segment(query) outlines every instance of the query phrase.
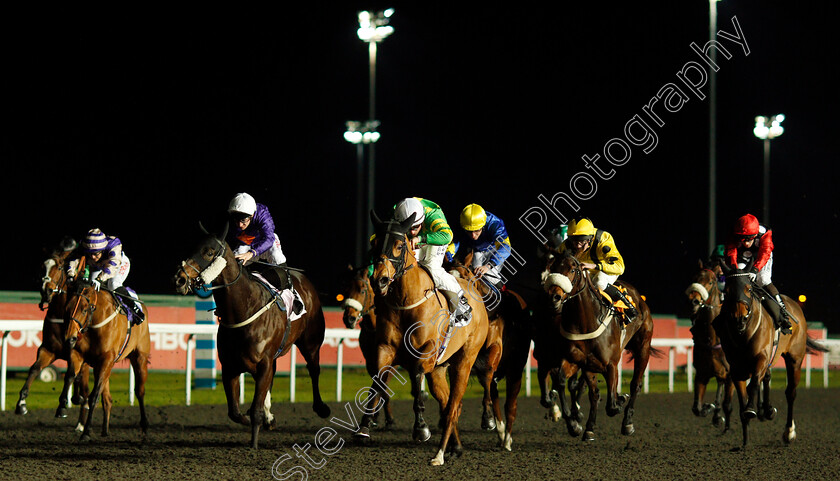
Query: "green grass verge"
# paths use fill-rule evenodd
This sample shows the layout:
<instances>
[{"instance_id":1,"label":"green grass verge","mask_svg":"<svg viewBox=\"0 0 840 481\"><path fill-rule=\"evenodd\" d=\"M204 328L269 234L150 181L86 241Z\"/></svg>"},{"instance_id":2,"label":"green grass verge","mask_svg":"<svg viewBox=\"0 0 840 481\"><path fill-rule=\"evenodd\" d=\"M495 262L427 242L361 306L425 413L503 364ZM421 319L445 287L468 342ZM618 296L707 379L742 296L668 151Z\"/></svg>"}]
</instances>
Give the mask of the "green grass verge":
<instances>
[{"instance_id":1,"label":"green grass verge","mask_svg":"<svg viewBox=\"0 0 840 481\"><path fill-rule=\"evenodd\" d=\"M150 372L146 387L146 402L147 406L184 405L186 398L184 373L160 372ZM61 381L45 382L36 380L31 387L27 403L29 409L55 409L62 386ZM370 385L370 378L362 368L345 368L342 383L342 401L351 400L359 390ZM126 370L114 372L111 379L111 387L114 404L118 406L129 406L128 388L130 379ZM224 390L220 381L215 389L191 389L191 403L195 405L226 404ZM324 367L320 379L320 389L322 397L327 402L336 401L336 369ZM13 410L25 379L25 373L9 373L6 395L6 411ZM297 369L296 402L312 403L312 385L305 367ZM274 403L290 401L290 376L276 376L271 398ZM651 373L649 381L649 392L669 392L669 382L667 373ZM395 400L410 400L410 382L402 385L394 378L390 384L395 393ZM773 387L780 393L786 382L784 369L775 369L772 374ZM475 377L471 377L466 397L481 397L484 391ZM686 373L675 374L674 392L688 392ZM823 374L821 370L813 370L811 374L811 388L823 388ZM250 375L245 375L245 399L248 403L252 399L254 385ZM840 370L830 370L828 386L840 388ZM622 392L628 392L632 372L628 370L622 375ZM531 382L531 396L539 396L539 389L534 370ZM708 388L707 398L712 399L717 382L711 381ZM500 396L504 397L505 381L499 383ZM799 388L805 388L805 373L803 369ZM598 376L601 389L605 390L603 378ZM524 382L519 396L525 396ZM404 376L406 371L399 370Z\"/></svg>"}]
</instances>

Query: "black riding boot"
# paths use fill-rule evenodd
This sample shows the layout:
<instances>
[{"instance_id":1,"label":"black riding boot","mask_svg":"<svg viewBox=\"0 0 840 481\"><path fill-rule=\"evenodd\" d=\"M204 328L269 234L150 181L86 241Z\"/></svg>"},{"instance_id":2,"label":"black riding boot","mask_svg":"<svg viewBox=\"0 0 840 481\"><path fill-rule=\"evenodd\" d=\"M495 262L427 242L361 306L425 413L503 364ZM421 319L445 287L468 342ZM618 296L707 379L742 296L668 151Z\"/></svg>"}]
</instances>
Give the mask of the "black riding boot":
<instances>
[{"instance_id":1,"label":"black riding boot","mask_svg":"<svg viewBox=\"0 0 840 481\"><path fill-rule=\"evenodd\" d=\"M638 314L637 310L634 306L627 298L624 293L620 291L617 287L612 284L608 284L604 290L610 297L614 301L621 300L629 308L624 310L624 314L627 316L628 322L632 322Z\"/></svg>"},{"instance_id":2,"label":"black riding boot","mask_svg":"<svg viewBox=\"0 0 840 481\"><path fill-rule=\"evenodd\" d=\"M781 334L791 334L792 325L789 319L789 315L777 288L772 283L764 286L764 288L770 296L763 299L763 305L770 313L772 318L773 318L776 329L781 329Z\"/></svg>"}]
</instances>

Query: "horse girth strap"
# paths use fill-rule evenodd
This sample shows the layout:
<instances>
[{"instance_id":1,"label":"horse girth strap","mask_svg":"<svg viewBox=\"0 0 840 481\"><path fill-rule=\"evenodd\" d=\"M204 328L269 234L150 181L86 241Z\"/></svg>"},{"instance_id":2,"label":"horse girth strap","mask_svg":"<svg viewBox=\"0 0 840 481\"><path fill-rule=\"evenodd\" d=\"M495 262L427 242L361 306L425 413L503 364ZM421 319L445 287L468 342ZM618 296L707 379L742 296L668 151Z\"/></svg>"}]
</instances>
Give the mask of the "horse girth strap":
<instances>
[{"instance_id":1,"label":"horse girth strap","mask_svg":"<svg viewBox=\"0 0 840 481\"><path fill-rule=\"evenodd\" d=\"M276 301L276 299L271 299L268 303L246 320L236 324L228 325L220 322L220 326L228 328L237 328L245 326L253 322L270 308Z\"/></svg>"},{"instance_id":2,"label":"horse girth strap","mask_svg":"<svg viewBox=\"0 0 840 481\"><path fill-rule=\"evenodd\" d=\"M436 289L431 289L426 291L426 294L419 300L407 306L398 306L388 303L389 307L395 310L409 310L415 308L419 306L435 295Z\"/></svg>"},{"instance_id":3,"label":"horse girth strap","mask_svg":"<svg viewBox=\"0 0 840 481\"><path fill-rule=\"evenodd\" d=\"M110 322L118 315L119 311L119 309L115 309L113 313L108 317L104 320L97 324L90 326L90 328L96 329L102 327Z\"/></svg>"},{"instance_id":4,"label":"horse girth strap","mask_svg":"<svg viewBox=\"0 0 840 481\"><path fill-rule=\"evenodd\" d=\"M562 336L569 340L574 341L590 340L598 337L604 332L611 322L614 317L613 313L609 312L596 330L589 333L570 333L563 328L562 324L558 323L558 328Z\"/></svg>"}]
</instances>

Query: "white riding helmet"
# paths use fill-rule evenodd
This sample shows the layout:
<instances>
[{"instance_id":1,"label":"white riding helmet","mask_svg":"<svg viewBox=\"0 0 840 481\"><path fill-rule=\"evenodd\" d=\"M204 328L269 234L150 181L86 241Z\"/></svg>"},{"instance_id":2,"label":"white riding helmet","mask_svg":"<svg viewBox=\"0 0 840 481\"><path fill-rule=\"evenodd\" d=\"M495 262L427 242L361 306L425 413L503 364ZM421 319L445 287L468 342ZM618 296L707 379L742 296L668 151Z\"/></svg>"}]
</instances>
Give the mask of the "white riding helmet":
<instances>
[{"instance_id":1,"label":"white riding helmet","mask_svg":"<svg viewBox=\"0 0 840 481\"><path fill-rule=\"evenodd\" d=\"M256 213L256 201L252 196L246 193L238 193L229 204L228 213L240 213L252 216Z\"/></svg>"},{"instance_id":2,"label":"white riding helmet","mask_svg":"<svg viewBox=\"0 0 840 481\"><path fill-rule=\"evenodd\" d=\"M414 218L415 220L412 226L413 228L421 224L425 218L425 211L423 205L417 198L411 197L398 202L394 209L394 218L399 222L403 222L414 214Z\"/></svg>"}]
</instances>

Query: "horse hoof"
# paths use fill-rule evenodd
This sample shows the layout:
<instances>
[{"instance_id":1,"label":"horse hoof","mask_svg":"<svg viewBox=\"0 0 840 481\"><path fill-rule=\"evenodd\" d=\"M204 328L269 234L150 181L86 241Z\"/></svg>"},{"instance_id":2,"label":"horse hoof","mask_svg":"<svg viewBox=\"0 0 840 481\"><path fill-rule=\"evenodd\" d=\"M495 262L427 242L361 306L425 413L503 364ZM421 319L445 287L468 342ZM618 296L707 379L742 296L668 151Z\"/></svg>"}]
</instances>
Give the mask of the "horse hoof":
<instances>
[{"instance_id":1,"label":"horse hoof","mask_svg":"<svg viewBox=\"0 0 840 481\"><path fill-rule=\"evenodd\" d=\"M358 440L364 441L370 439L370 431L368 427L361 427L355 434L354 432L354 437Z\"/></svg>"},{"instance_id":2,"label":"horse hoof","mask_svg":"<svg viewBox=\"0 0 840 481\"><path fill-rule=\"evenodd\" d=\"M91 436L88 434L83 433L80 438L79 441L81 443L87 443L91 442Z\"/></svg>"},{"instance_id":3,"label":"horse hoof","mask_svg":"<svg viewBox=\"0 0 840 481\"><path fill-rule=\"evenodd\" d=\"M595 435L593 431L586 431L583 436L582 441L587 442L591 442L596 440Z\"/></svg>"},{"instance_id":4,"label":"horse hoof","mask_svg":"<svg viewBox=\"0 0 840 481\"><path fill-rule=\"evenodd\" d=\"M494 417L491 415L489 416L483 416L482 419L481 427L483 430L492 431L496 429L496 422Z\"/></svg>"},{"instance_id":5,"label":"horse hoof","mask_svg":"<svg viewBox=\"0 0 840 481\"><path fill-rule=\"evenodd\" d=\"M415 428L413 434L413 440L418 443L422 443L428 441L431 436L431 431L425 426L421 428Z\"/></svg>"},{"instance_id":6,"label":"horse hoof","mask_svg":"<svg viewBox=\"0 0 840 481\"><path fill-rule=\"evenodd\" d=\"M794 425L789 428L786 428L784 432L782 437L783 441L786 444L790 444L796 439L795 422Z\"/></svg>"},{"instance_id":7,"label":"horse hoof","mask_svg":"<svg viewBox=\"0 0 840 481\"><path fill-rule=\"evenodd\" d=\"M313 405L313 410L321 419L329 417L331 413L329 406L324 403L320 403L322 404Z\"/></svg>"},{"instance_id":8,"label":"horse hoof","mask_svg":"<svg viewBox=\"0 0 840 481\"><path fill-rule=\"evenodd\" d=\"M571 437L577 437L581 435L583 431L583 427L578 423L573 421L567 422L567 428L568 432Z\"/></svg>"},{"instance_id":9,"label":"horse hoof","mask_svg":"<svg viewBox=\"0 0 840 481\"><path fill-rule=\"evenodd\" d=\"M777 413L777 409L775 407L771 407L770 409L765 410L764 417L767 420L773 420L775 417Z\"/></svg>"},{"instance_id":10,"label":"horse hoof","mask_svg":"<svg viewBox=\"0 0 840 481\"><path fill-rule=\"evenodd\" d=\"M71 400L72 404L77 405L81 405L86 400L80 395L74 395Z\"/></svg>"},{"instance_id":11,"label":"horse hoof","mask_svg":"<svg viewBox=\"0 0 840 481\"><path fill-rule=\"evenodd\" d=\"M430 459L430 465L433 466L440 466L444 464L444 454L442 450L439 450L436 455L431 461Z\"/></svg>"},{"instance_id":12,"label":"horse hoof","mask_svg":"<svg viewBox=\"0 0 840 481\"><path fill-rule=\"evenodd\" d=\"M630 424L622 426L622 434L626 436L628 436L634 434L635 430L634 426L633 424Z\"/></svg>"},{"instance_id":13,"label":"horse hoof","mask_svg":"<svg viewBox=\"0 0 840 481\"><path fill-rule=\"evenodd\" d=\"M508 434L506 437L504 445L504 449L509 452L513 451L512 450L512 437Z\"/></svg>"},{"instance_id":14,"label":"horse hoof","mask_svg":"<svg viewBox=\"0 0 840 481\"><path fill-rule=\"evenodd\" d=\"M742 414L742 418L747 420L756 418L757 416L757 411L752 408L748 408L744 410Z\"/></svg>"},{"instance_id":15,"label":"horse hoof","mask_svg":"<svg viewBox=\"0 0 840 481\"><path fill-rule=\"evenodd\" d=\"M66 418L68 415L65 408L63 407L59 407L56 412L55 417L58 418Z\"/></svg>"},{"instance_id":16,"label":"horse hoof","mask_svg":"<svg viewBox=\"0 0 840 481\"><path fill-rule=\"evenodd\" d=\"M719 415L721 416L715 416L712 421L714 426L716 427L720 427L725 424L726 420L725 416Z\"/></svg>"},{"instance_id":17,"label":"horse hoof","mask_svg":"<svg viewBox=\"0 0 840 481\"><path fill-rule=\"evenodd\" d=\"M21 404L17 406L15 410L15 414L20 415L25 415L29 412L25 404Z\"/></svg>"},{"instance_id":18,"label":"horse hoof","mask_svg":"<svg viewBox=\"0 0 840 481\"><path fill-rule=\"evenodd\" d=\"M624 405L629 399L630 395L625 393L617 397L616 404L620 407Z\"/></svg>"}]
</instances>

